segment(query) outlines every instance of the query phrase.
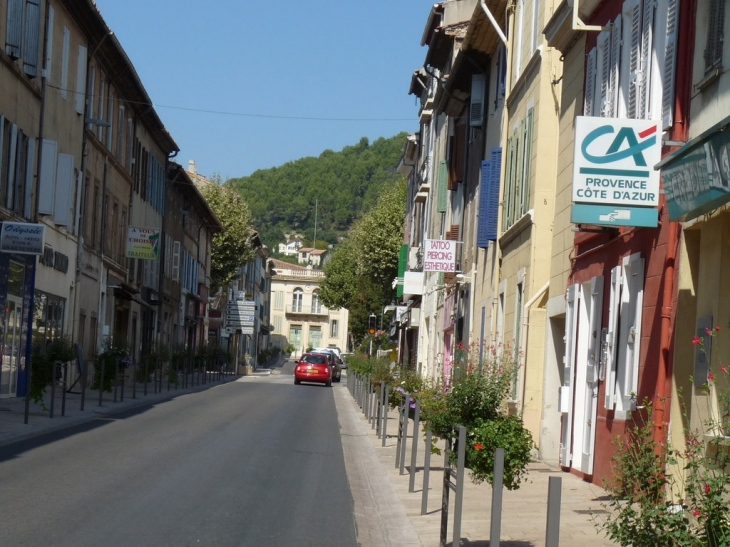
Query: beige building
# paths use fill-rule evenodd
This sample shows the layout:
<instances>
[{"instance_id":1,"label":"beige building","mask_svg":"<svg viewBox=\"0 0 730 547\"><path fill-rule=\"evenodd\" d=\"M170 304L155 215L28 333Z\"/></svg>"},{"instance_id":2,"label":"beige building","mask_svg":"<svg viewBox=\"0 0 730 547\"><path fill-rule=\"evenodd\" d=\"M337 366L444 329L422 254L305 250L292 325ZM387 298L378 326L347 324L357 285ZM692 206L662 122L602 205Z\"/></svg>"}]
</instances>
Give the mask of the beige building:
<instances>
[{"instance_id":1,"label":"beige building","mask_svg":"<svg viewBox=\"0 0 730 547\"><path fill-rule=\"evenodd\" d=\"M284 350L290 345L295 348L291 356L298 357L310 347L337 347L346 352L348 345L348 312L345 308L338 310L329 310L319 300L318 294L320 285L325 277L324 272L307 267L303 267L274 259L270 259L273 269L271 280L271 307L270 316L273 327L269 341L273 346Z\"/></svg>"}]
</instances>

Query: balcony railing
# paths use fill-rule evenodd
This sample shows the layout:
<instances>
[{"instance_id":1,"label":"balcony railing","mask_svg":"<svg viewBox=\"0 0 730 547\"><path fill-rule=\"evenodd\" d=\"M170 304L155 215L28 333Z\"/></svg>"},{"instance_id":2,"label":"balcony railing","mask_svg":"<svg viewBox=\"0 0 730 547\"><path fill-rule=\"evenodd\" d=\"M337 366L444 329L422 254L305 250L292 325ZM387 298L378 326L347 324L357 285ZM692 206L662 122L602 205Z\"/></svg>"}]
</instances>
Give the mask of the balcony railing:
<instances>
[{"instance_id":1,"label":"balcony railing","mask_svg":"<svg viewBox=\"0 0 730 547\"><path fill-rule=\"evenodd\" d=\"M286 313L290 314L313 315L328 315L328 309L321 305L317 306L291 305L286 307Z\"/></svg>"}]
</instances>

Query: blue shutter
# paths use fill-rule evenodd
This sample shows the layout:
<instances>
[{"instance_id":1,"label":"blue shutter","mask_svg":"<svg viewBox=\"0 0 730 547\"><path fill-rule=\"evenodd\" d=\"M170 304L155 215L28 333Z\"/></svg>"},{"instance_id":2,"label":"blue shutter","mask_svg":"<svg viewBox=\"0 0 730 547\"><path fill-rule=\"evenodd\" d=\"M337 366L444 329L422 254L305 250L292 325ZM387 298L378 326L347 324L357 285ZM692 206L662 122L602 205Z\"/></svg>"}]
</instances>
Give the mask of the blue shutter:
<instances>
[{"instance_id":1,"label":"blue shutter","mask_svg":"<svg viewBox=\"0 0 730 547\"><path fill-rule=\"evenodd\" d=\"M481 248L487 248L490 241L494 241L497 239L500 187L501 157L502 148L493 148L491 151L491 156L489 161L483 161L482 165L479 212L479 221L477 239L477 245Z\"/></svg>"}]
</instances>

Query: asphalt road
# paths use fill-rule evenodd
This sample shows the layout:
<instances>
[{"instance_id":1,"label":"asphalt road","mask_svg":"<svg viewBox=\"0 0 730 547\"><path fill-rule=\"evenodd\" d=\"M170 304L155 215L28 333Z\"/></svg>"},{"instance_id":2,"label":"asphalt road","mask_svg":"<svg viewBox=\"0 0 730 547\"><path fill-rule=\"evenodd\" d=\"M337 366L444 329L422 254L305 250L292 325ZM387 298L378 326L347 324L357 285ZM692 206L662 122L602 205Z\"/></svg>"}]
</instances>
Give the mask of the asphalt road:
<instances>
[{"instance_id":1,"label":"asphalt road","mask_svg":"<svg viewBox=\"0 0 730 547\"><path fill-rule=\"evenodd\" d=\"M347 479L333 390L344 389L344 382L331 388L315 385L294 386L289 363L280 374L259 382L233 382L152 406L132 410L0 448L0 543L4 546L142 547L187 546L290 546L344 547L357 546L353 502Z\"/></svg>"}]
</instances>

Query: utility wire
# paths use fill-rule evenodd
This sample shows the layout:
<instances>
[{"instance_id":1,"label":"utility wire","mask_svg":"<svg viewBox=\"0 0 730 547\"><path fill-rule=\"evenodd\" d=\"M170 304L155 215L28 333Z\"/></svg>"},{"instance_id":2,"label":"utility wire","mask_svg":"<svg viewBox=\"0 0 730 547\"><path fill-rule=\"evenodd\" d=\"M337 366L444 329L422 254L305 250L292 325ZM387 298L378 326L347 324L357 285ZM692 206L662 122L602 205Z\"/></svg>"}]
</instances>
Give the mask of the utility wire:
<instances>
[{"instance_id":1,"label":"utility wire","mask_svg":"<svg viewBox=\"0 0 730 547\"><path fill-rule=\"evenodd\" d=\"M126 104L133 104L143 106L149 106L157 109L162 108L219 115L242 117L271 119L294 120L319 121L350 122L367 122L402 121L413 122L413 118L353 118L319 117L289 116L268 114L258 114L204 109L171 105L154 104L140 101L122 100L116 97L111 97L107 96L105 100L110 100ZM47 87L75 94L81 93L70 89L64 89L58 86L47 84ZM96 99L99 95L91 95L90 100Z\"/></svg>"}]
</instances>

